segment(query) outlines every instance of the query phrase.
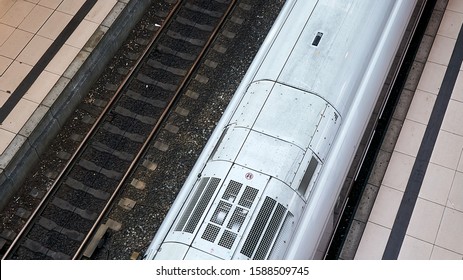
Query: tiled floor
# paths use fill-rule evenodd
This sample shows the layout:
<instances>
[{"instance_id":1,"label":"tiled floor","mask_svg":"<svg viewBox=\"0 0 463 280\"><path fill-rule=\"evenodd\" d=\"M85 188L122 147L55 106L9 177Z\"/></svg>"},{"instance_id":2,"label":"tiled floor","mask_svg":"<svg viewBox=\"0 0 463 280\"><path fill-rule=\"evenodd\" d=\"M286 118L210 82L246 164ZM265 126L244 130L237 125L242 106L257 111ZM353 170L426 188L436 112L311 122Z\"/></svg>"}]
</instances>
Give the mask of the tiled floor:
<instances>
[{"instance_id":1,"label":"tiled floor","mask_svg":"<svg viewBox=\"0 0 463 280\"><path fill-rule=\"evenodd\" d=\"M0 0L0 105L1 107L18 86L85 2L84 0ZM11 113L0 126L0 155L4 152L14 137L20 130L58 80L117 2L117 0L99 0L52 60Z\"/></svg>"},{"instance_id":2,"label":"tiled floor","mask_svg":"<svg viewBox=\"0 0 463 280\"><path fill-rule=\"evenodd\" d=\"M463 259L463 127L461 122L463 118L463 71L460 72L433 151L399 255L397 259ZM463 21L463 0L450 0L418 86L385 175L356 255L354 259L381 259L409 178L412 168L441 85Z\"/></svg>"}]
</instances>

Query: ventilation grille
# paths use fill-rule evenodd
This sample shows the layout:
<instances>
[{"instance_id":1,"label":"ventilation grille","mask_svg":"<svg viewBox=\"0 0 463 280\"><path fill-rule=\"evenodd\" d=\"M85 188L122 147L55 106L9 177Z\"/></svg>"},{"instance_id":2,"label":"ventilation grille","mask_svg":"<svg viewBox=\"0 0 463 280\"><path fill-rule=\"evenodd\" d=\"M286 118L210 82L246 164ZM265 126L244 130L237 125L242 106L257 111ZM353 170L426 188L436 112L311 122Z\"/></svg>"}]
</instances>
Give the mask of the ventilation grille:
<instances>
[{"instance_id":1,"label":"ventilation grille","mask_svg":"<svg viewBox=\"0 0 463 280\"><path fill-rule=\"evenodd\" d=\"M213 212L201 238L210 242L215 243L219 235L217 245L229 249L231 249L235 243L238 234L242 229L251 208L255 200L259 190L249 186L243 188L243 184L232 180L231 179L221 198Z\"/></svg>"},{"instance_id":2,"label":"ventilation grille","mask_svg":"<svg viewBox=\"0 0 463 280\"><path fill-rule=\"evenodd\" d=\"M283 225L272 248L270 253L268 259L282 259L285 252L289 243L289 240L294 232L293 230L294 222L294 216L292 213L288 212L283 223Z\"/></svg>"},{"instance_id":3,"label":"ventilation grille","mask_svg":"<svg viewBox=\"0 0 463 280\"><path fill-rule=\"evenodd\" d=\"M306 194L308 187L312 181L312 179L318 166L318 160L313 155L306 170L302 180L298 188L298 192L302 195L304 196Z\"/></svg>"},{"instance_id":4,"label":"ventilation grille","mask_svg":"<svg viewBox=\"0 0 463 280\"><path fill-rule=\"evenodd\" d=\"M314 46L318 46L323 36L323 33L321 32L317 32L317 34L313 40L312 45Z\"/></svg>"},{"instance_id":5,"label":"ventilation grille","mask_svg":"<svg viewBox=\"0 0 463 280\"><path fill-rule=\"evenodd\" d=\"M242 186L242 184L231 180L224 193L222 197L222 199L227 201L231 203L233 203L238 195L239 192Z\"/></svg>"},{"instance_id":6,"label":"ventilation grille","mask_svg":"<svg viewBox=\"0 0 463 280\"><path fill-rule=\"evenodd\" d=\"M179 222L175 227L175 231L182 231L190 233L194 232L209 203L219 184L220 180L219 178L214 178L204 177L198 185L197 189L189 203Z\"/></svg>"},{"instance_id":7,"label":"ventilation grille","mask_svg":"<svg viewBox=\"0 0 463 280\"><path fill-rule=\"evenodd\" d=\"M228 249L231 249L235 240L238 234L227 230L225 230L218 244L219 245Z\"/></svg>"},{"instance_id":8,"label":"ventilation grille","mask_svg":"<svg viewBox=\"0 0 463 280\"><path fill-rule=\"evenodd\" d=\"M202 238L206 240L211 242L215 242L215 240L220 230L220 227L210 224L208 224L202 236Z\"/></svg>"},{"instance_id":9,"label":"ventilation grille","mask_svg":"<svg viewBox=\"0 0 463 280\"><path fill-rule=\"evenodd\" d=\"M251 229L241 249L240 253L252 259L265 259L274 241L275 237L279 231L282 223L283 218L286 212L286 208L282 205L270 197L266 197Z\"/></svg>"},{"instance_id":10,"label":"ventilation grille","mask_svg":"<svg viewBox=\"0 0 463 280\"><path fill-rule=\"evenodd\" d=\"M266 256L271 244L277 232L284 215L286 208L280 204L278 204L265 232L253 258L254 259L263 260Z\"/></svg>"},{"instance_id":11,"label":"ventilation grille","mask_svg":"<svg viewBox=\"0 0 463 280\"><path fill-rule=\"evenodd\" d=\"M228 215L228 214L232 206L230 203L227 203L223 201L220 201L211 219L211 221L221 226Z\"/></svg>"},{"instance_id":12,"label":"ventilation grille","mask_svg":"<svg viewBox=\"0 0 463 280\"><path fill-rule=\"evenodd\" d=\"M249 208L250 208L252 204L255 199L258 192L258 190L250 187L247 187L244 192L238 204L244 207Z\"/></svg>"},{"instance_id":13,"label":"ventilation grille","mask_svg":"<svg viewBox=\"0 0 463 280\"><path fill-rule=\"evenodd\" d=\"M232 230L236 232L239 232L241 228L248 213L248 210L240 207L236 207L234 211L232 216L227 225L227 228Z\"/></svg>"}]
</instances>

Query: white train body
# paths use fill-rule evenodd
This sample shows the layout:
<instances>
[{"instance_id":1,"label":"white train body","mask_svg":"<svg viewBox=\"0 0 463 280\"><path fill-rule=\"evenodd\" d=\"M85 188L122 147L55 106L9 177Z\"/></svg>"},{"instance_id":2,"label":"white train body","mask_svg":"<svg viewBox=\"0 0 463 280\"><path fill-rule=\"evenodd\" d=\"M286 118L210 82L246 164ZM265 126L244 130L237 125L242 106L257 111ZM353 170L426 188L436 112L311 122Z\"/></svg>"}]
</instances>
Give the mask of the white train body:
<instances>
[{"instance_id":1,"label":"white train body","mask_svg":"<svg viewBox=\"0 0 463 280\"><path fill-rule=\"evenodd\" d=\"M328 237L323 233L333 227L333 210L359 144L416 3L412 0L288 0L220 121L145 255L145 259L311 259L324 257Z\"/></svg>"}]
</instances>

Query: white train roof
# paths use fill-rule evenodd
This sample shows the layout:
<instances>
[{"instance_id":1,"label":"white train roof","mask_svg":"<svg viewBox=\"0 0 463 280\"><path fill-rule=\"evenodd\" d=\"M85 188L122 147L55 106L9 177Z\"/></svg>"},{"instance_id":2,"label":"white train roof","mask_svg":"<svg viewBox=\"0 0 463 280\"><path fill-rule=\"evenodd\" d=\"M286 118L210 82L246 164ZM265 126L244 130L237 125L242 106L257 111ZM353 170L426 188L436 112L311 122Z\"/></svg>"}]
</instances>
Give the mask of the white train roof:
<instances>
[{"instance_id":1,"label":"white train roof","mask_svg":"<svg viewBox=\"0 0 463 280\"><path fill-rule=\"evenodd\" d=\"M403 29L414 4L408 1L334 0L318 1L302 0L288 3L295 6L285 6L283 13L244 79L219 125L194 168L173 207L168 215L171 225L163 224L147 255L151 257L157 251L160 258L217 259L313 258L324 227L328 221L336 198L376 99L400 40ZM292 8L291 16L286 12Z\"/></svg>"},{"instance_id":2,"label":"white train roof","mask_svg":"<svg viewBox=\"0 0 463 280\"><path fill-rule=\"evenodd\" d=\"M309 163L307 157L310 158L313 151L323 163L340 125L341 120L337 113L325 100L313 94L304 92L298 89L268 81L254 82L248 89L246 94L230 121L229 127L225 130L220 142L212 156L211 160L223 160L233 162L242 166L250 168L276 178L297 189L300 183L300 179L293 182L297 175L302 176L300 168L304 165L304 171Z\"/></svg>"},{"instance_id":3,"label":"white train roof","mask_svg":"<svg viewBox=\"0 0 463 280\"><path fill-rule=\"evenodd\" d=\"M293 17L291 21L285 22L268 53L260 67L254 80L273 80L319 95L329 103L343 116L347 111L362 77L359 73L363 73L368 65L370 58L381 35L381 27L386 24L395 1L347 0L330 0L328 1L298 1L292 10L305 11L311 13L311 17Z\"/></svg>"}]
</instances>

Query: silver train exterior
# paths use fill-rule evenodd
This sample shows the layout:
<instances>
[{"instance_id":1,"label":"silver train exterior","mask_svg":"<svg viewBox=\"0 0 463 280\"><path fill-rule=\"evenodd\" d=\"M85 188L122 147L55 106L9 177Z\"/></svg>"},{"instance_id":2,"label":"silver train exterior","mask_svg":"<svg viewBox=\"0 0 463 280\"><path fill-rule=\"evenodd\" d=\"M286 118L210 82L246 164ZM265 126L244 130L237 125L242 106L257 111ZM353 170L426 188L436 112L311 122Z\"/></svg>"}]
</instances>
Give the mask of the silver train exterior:
<instances>
[{"instance_id":1,"label":"silver train exterior","mask_svg":"<svg viewBox=\"0 0 463 280\"><path fill-rule=\"evenodd\" d=\"M143 259L322 259L335 224L333 211L342 187L384 82L416 3L414 0L288 0L283 8L185 183L177 198L145 254Z\"/></svg>"}]
</instances>

